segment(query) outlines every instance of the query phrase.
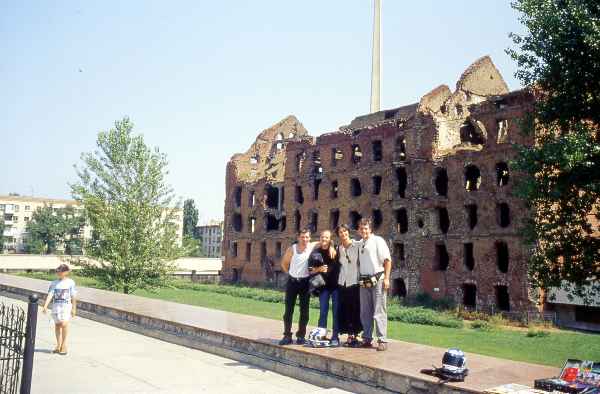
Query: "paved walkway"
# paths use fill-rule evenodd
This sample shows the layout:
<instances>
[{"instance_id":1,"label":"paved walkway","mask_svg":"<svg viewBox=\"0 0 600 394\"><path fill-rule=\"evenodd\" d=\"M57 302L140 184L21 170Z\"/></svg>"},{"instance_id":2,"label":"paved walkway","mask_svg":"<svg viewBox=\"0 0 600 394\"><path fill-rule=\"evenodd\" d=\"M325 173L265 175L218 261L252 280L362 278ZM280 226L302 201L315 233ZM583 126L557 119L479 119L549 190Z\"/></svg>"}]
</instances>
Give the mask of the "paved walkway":
<instances>
[{"instance_id":1,"label":"paved walkway","mask_svg":"<svg viewBox=\"0 0 600 394\"><path fill-rule=\"evenodd\" d=\"M196 350L172 344L81 318L75 318L72 323L70 354L66 356L55 355L50 352L55 347L53 327L46 315L42 314L40 309L36 342L32 393L41 393L219 393L344 393L339 390L328 390L249 365ZM0 302L15 303L26 309L25 303L0 296Z\"/></svg>"}]
</instances>

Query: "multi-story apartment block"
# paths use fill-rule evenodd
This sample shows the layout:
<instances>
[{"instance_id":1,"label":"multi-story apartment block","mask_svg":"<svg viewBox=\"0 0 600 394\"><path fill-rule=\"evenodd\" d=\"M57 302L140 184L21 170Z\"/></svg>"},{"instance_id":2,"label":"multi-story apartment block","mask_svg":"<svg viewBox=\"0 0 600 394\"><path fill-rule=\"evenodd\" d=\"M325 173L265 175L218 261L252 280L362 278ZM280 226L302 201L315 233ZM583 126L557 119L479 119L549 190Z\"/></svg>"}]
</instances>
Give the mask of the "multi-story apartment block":
<instances>
[{"instance_id":1,"label":"multi-story apartment block","mask_svg":"<svg viewBox=\"0 0 600 394\"><path fill-rule=\"evenodd\" d=\"M221 246L223 234L223 221L210 221L207 225L196 226L196 236L201 240L204 257L221 258Z\"/></svg>"}]
</instances>

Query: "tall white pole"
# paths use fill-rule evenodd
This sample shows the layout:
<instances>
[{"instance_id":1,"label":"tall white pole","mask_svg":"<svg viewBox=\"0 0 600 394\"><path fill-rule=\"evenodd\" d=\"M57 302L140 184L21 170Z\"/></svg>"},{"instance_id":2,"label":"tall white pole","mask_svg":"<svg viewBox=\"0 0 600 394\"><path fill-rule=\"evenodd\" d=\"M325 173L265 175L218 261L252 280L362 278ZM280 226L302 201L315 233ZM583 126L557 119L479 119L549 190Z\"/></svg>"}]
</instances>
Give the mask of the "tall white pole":
<instances>
[{"instance_id":1,"label":"tall white pole","mask_svg":"<svg viewBox=\"0 0 600 394\"><path fill-rule=\"evenodd\" d=\"M370 112L372 113L380 111L381 65L381 0L374 0L374 17L373 36L372 59L372 70L371 93Z\"/></svg>"}]
</instances>

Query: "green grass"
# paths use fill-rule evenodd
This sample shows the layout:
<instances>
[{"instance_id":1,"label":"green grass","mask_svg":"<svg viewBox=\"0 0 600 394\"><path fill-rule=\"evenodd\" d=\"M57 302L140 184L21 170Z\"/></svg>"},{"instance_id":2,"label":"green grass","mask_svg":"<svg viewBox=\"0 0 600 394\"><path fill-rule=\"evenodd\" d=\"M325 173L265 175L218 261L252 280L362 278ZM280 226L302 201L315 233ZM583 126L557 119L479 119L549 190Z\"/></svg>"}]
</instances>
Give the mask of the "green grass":
<instances>
[{"instance_id":1,"label":"green grass","mask_svg":"<svg viewBox=\"0 0 600 394\"><path fill-rule=\"evenodd\" d=\"M390 320L388 324L388 336L393 339L445 348L458 347L467 352L492 356L501 358L560 367L567 358L600 360L600 335L560 330L551 330L544 334L533 335L527 330L508 329L496 327L492 329L455 328L420 324L414 324ZM260 289L250 289L236 286L202 285L176 281L173 287L163 288L155 292L141 290L135 291L136 295L205 307L209 308L279 320L283 315L282 293L276 290ZM76 276L72 277L79 286L99 287L94 279ZM317 300L312 300L310 314L310 322L314 324L318 319L318 310L314 308ZM41 279L51 279L51 275L38 273L24 275ZM413 316L415 312L403 312L404 309L392 304L390 309L397 308L400 312ZM428 314L437 312L426 310ZM296 310L295 321L298 316Z\"/></svg>"}]
</instances>

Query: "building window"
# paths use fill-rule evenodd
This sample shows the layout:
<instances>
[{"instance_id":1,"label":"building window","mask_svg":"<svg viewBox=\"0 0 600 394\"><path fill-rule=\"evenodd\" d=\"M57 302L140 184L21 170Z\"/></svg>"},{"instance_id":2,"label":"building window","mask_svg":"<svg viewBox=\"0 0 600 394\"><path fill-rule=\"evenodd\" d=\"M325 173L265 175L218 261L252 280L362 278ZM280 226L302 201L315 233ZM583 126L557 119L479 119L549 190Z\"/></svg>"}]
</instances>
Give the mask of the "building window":
<instances>
[{"instance_id":1,"label":"building window","mask_svg":"<svg viewBox=\"0 0 600 394\"><path fill-rule=\"evenodd\" d=\"M28 205L25 206L25 211L30 211L31 209L32 208Z\"/></svg>"},{"instance_id":2,"label":"building window","mask_svg":"<svg viewBox=\"0 0 600 394\"><path fill-rule=\"evenodd\" d=\"M435 183L435 187L436 193L440 196L447 197L448 187L448 179L447 170L444 168L438 168L437 170L436 168Z\"/></svg>"},{"instance_id":3,"label":"building window","mask_svg":"<svg viewBox=\"0 0 600 394\"><path fill-rule=\"evenodd\" d=\"M394 259L399 268L403 268L405 265L405 250L404 243L397 242L393 242L393 247Z\"/></svg>"},{"instance_id":4,"label":"building window","mask_svg":"<svg viewBox=\"0 0 600 394\"><path fill-rule=\"evenodd\" d=\"M476 307L477 292L477 288L475 284L466 283L464 284L463 285L463 305L467 307L474 308Z\"/></svg>"},{"instance_id":5,"label":"building window","mask_svg":"<svg viewBox=\"0 0 600 394\"><path fill-rule=\"evenodd\" d=\"M331 182L331 191L330 196L333 200L334 199L338 198L339 188L338 182L339 181L335 180Z\"/></svg>"},{"instance_id":6,"label":"building window","mask_svg":"<svg viewBox=\"0 0 600 394\"><path fill-rule=\"evenodd\" d=\"M234 198L235 206L239 208L241 206L242 196L242 188L239 186L237 186L234 191Z\"/></svg>"},{"instance_id":7,"label":"building window","mask_svg":"<svg viewBox=\"0 0 600 394\"><path fill-rule=\"evenodd\" d=\"M372 218L373 228L374 230L378 230L381 226L383 222L383 215L381 210L379 209L374 209L372 212Z\"/></svg>"},{"instance_id":8,"label":"building window","mask_svg":"<svg viewBox=\"0 0 600 394\"><path fill-rule=\"evenodd\" d=\"M408 217L406 208L401 208L395 211L396 221L396 225L397 227L396 231L402 234L406 233L408 230Z\"/></svg>"},{"instance_id":9,"label":"building window","mask_svg":"<svg viewBox=\"0 0 600 394\"><path fill-rule=\"evenodd\" d=\"M321 164L321 160L320 151L316 149L313 153L313 174L318 176L323 174L323 169Z\"/></svg>"},{"instance_id":10,"label":"building window","mask_svg":"<svg viewBox=\"0 0 600 394\"><path fill-rule=\"evenodd\" d=\"M318 213L316 212L312 212L311 217L311 231L313 232L317 232L318 228Z\"/></svg>"},{"instance_id":11,"label":"building window","mask_svg":"<svg viewBox=\"0 0 600 394\"><path fill-rule=\"evenodd\" d=\"M510 299L508 289L509 288L505 285L499 285L495 287L496 297L496 305L500 311L510 311Z\"/></svg>"},{"instance_id":12,"label":"building window","mask_svg":"<svg viewBox=\"0 0 600 394\"><path fill-rule=\"evenodd\" d=\"M361 195L362 194L362 190L360 182L360 180L356 178L353 178L352 177L350 187L351 185L351 196L353 197L357 197Z\"/></svg>"},{"instance_id":13,"label":"building window","mask_svg":"<svg viewBox=\"0 0 600 394\"><path fill-rule=\"evenodd\" d=\"M335 209L330 211L330 228L334 231L335 231L339 224L339 220L340 214L339 210Z\"/></svg>"},{"instance_id":14,"label":"building window","mask_svg":"<svg viewBox=\"0 0 600 394\"><path fill-rule=\"evenodd\" d=\"M298 185L296 185L295 190L295 197L296 203L301 204L303 204L304 200L303 194L302 187Z\"/></svg>"},{"instance_id":15,"label":"building window","mask_svg":"<svg viewBox=\"0 0 600 394\"><path fill-rule=\"evenodd\" d=\"M247 242L246 245L245 256L245 260L247 261L251 261L251 250L252 246L251 242Z\"/></svg>"},{"instance_id":16,"label":"building window","mask_svg":"<svg viewBox=\"0 0 600 394\"><path fill-rule=\"evenodd\" d=\"M249 202L248 200L249 207L254 207L255 203L255 193L254 191L250 191L249 194Z\"/></svg>"},{"instance_id":17,"label":"building window","mask_svg":"<svg viewBox=\"0 0 600 394\"><path fill-rule=\"evenodd\" d=\"M435 246L434 265L433 269L436 271L447 271L449 264L449 255L445 244L436 244Z\"/></svg>"},{"instance_id":18,"label":"building window","mask_svg":"<svg viewBox=\"0 0 600 394\"><path fill-rule=\"evenodd\" d=\"M474 247L472 242L468 242L470 243L464 243L463 245L464 263L466 267L469 271L473 271L475 262L474 259Z\"/></svg>"},{"instance_id":19,"label":"building window","mask_svg":"<svg viewBox=\"0 0 600 394\"><path fill-rule=\"evenodd\" d=\"M337 163L342 161L344 157L342 150L338 148L332 148L332 152L331 163L333 167L337 166Z\"/></svg>"},{"instance_id":20,"label":"building window","mask_svg":"<svg viewBox=\"0 0 600 394\"><path fill-rule=\"evenodd\" d=\"M351 211L349 216L351 227L353 230L357 230L358 229L358 225L362 217L357 211Z\"/></svg>"},{"instance_id":21,"label":"building window","mask_svg":"<svg viewBox=\"0 0 600 394\"><path fill-rule=\"evenodd\" d=\"M503 228L505 228L509 226L511 221L510 218L510 209L508 204L506 203L501 203L497 204L497 221L499 226Z\"/></svg>"},{"instance_id":22,"label":"building window","mask_svg":"<svg viewBox=\"0 0 600 394\"><path fill-rule=\"evenodd\" d=\"M362 159L362 152L360 146L356 144L353 144L352 147L352 162L355 164L359 164Z\"/></svg>"},{"instance_id":23,"label":"building window","mask_svg":"<svg viewBox=\"0 0 600 394\"><path fill-rule=\"evenodd\" d=\"M372 145L373 161L381 161L383 157L383 153L382 142L381 140L374 140L376 141L372 141Z\"/></svg>"},{"instance_id":24,"label":"building window","mask_svg":"<svg viewBox=\"0 0 600 394\"><path fill-rule=\"evenodd\" d=\"M299 210L296 210L294 214L295 224L295 230L296 232L300 231L301 227L301 214Z\"/></svg>"},{"instance_id":25,"label":"building window","mask_svg":"<svg viewBox=\"0 0 600 394\"><path fill-rule=\"evenodd\" d=\"M321 179L316 179L314 180L313 189L313 198L316 202L319 198L319 190L321 182Z\"/></svg>"},{"instance_id":26,"label":"building window","mask_svg":"<svg viewBox=\"0 0 600 394\"><path fill-rule=\"evenodd\" d=\"M282 256L282 243L280 242L276 242L276 256L277 258L281 258Z\"/></svg>"},{"instance_id":27,"label":"building window","mask_svg":"<svg viewBox=\"0 0 600 394\"><path fill-rule=\"evenodd\" d=\"M373 193L374 195L378 195L381 193L382 181L382 177L378 175L372 178L373 184Z\"/></svg>"},{"instance_id":28,"label":"building window","mask_svg":"<svg viewBox=\"0 0 600 394\"><path fill-rule=\"evenodd\" d=\"M509 268L509 251L507 243L503 241L497 241L495 244L496 254L496 258L498 270L503 273L507 273Z\"/></svg>"},{"instance_id":29,"label":"building window","mask_svg":"<svg viewBox=\"0 0 600 394\"><path fill-rule=\"evenodd\" d=\"M478 221L477 206L476 204L469 204L465 206L467 217L467 218L469 229L473 230L476 226Z\"/></svg>"},{"instance_id":30,"label":"building window","mask_svg":"<svg viewBox=\"0 0 600 394\"><path fill-rule=\"evenodd\" d=\"M447 208L443 207L439 207L438 209L437 207L438 215L438 221L440 230L443 234L447 234L450 226L450 221L449 214Z\"/></svg>"},{"instance_id":31,"label":"building window","mask_svg":"<svg viewBox=\"0 0 600 394\"><path fill-rule=\"evenodd\" d=\"M478 190L481 184L481 176L480 171L478 167L474 165L468 165L465 169L465 189L470 192Z\"/></svg>"},{"instance_id":32,"label":"building window","mask_svg":"<svg viewBox=\"0 0 600 394\"><path fill-rule=\"evenodd\" d=\"M509 178L509 169L507 163L503 162L500 162L496 164L496 171L497 185L500 187L505 186L508 184Z\"/></svg>"},{"instance_id":33,"label":"building window","mask_svg":"<svg viewBox=\"0 0 600 394\"><path fill-rule=\"evenodd\" d=\"M406 159L406 141L404 136L401 136L396 139L396 146L395 146L397 158L401 161L405 161Z\"/></svg>"},{"instance_id":34,"label":"building window","mask_svg":"<svg viewBox=\"0 0 600 394\"><path fill-rule=\"evenodd\" d=\"M405 168L404 167L400 167L396 169L396 176L398 183L398 193L401 198L405 198L406 191L407 185L407 173Z\"/></svg>"}]
</instances>

